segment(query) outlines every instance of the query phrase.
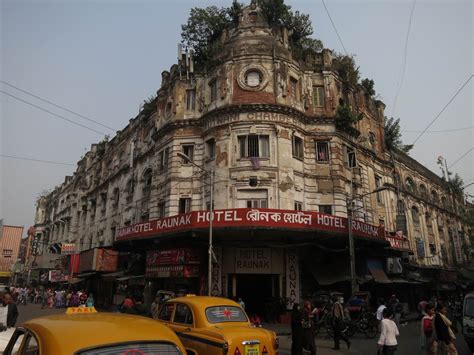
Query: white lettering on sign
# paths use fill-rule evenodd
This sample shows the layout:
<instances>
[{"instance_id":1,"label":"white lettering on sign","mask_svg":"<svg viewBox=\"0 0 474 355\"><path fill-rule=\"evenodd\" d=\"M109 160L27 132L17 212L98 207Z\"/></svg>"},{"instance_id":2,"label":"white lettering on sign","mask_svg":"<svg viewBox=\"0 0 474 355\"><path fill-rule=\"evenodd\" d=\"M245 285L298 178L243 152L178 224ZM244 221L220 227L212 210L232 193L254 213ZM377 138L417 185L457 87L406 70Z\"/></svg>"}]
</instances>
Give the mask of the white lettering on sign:
<instances>
[{"instance_id":1,"label":"white lettering on sign","mask_svg":"<svg viewBox=\"0 0 474 355\"><path fill-rule=\"evenodd\" d=\"M240 249L236 249L235 269L236 273L251 273L255 274L262 273L271 273L271 250L266 248L244 248Z\"/></svg>"},{"instance_id":2,"label":"white lettering on sign","mask_svg":"<svg viewBox=\"0 0 474 355\"><path fill-rule=\"evenodd\" d=\"M213 249L215 257L217 261L217 262L213 263L212 274L211 295L214 296L218 297L222 297L222 268L221 270L222 264L222 248L220 247L214 247Z\"/></svg>"},{"instance_id":3,"label":"white lettering on sign","mask_svg":"<svg viewBox=\"0 0 474 355\"><path fill-rule=\"evenodd\" d=\"M346 228L346 227L342 218L330 215L324 215L320 214L317 216L318 224L328 226L339 228Z\"/></svg>"},{"instance_id":4,"label":"white lettering on sign","mask_svg":"<svg viewBox=\"0 0 474 355\"><path fill-rule=\"evenodd\" d=\"M300 298L299 275L299 264L297 250L295 249L287 249L286 252L286 297L288 300L287 309L292 309L294 303L298 303Z\"/></svg>"},{"instance_id":5,"label":"white lettering on sign","mask_svg":"<svg viewBox=\"0 0 474 355\"><path fill-rule=\"evenodd\" d=\"M227 222L242 221L242 217L238 217L237 211L235 210L215 210L213 213L213 221L218 222ZM210 211L206 211L206 212L199 211L197 214L197 222L200 223L209 222L210 220Z\"/></svg>"},{"instance_id":6,"label":"white lettering on sign","mask_svg":"<svg viewBox=\"0 0 474 355\"><path fill-rule=\"evenodd\" d=\"M303 127L303 124L300 119L284 114L280 113L268 112L250 112L248 113L234 113L226 114L213 118L207 120L204 125L205 129L207 129L222 125L224 125L235 122L248 121L262 121L282 123L291 124Z\"/></svg>"}]
</instances>

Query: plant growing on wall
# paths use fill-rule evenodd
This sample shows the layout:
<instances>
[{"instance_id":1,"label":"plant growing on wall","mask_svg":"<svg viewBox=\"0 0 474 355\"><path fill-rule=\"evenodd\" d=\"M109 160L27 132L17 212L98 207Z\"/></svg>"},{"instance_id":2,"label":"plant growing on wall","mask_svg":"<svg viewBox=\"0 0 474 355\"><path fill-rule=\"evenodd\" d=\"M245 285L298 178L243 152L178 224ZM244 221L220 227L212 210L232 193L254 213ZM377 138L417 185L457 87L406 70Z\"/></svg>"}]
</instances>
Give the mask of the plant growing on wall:
<instances>
[{"instance_id":1,"label":"plant growing on wall","mask_svg":"<svg viewBox=\"0 0 474 355\"><path fill-rule=\"evenodd\" d=\"M400 124L399 125L400 119L396 119L392 117L390 118L385 117L384 119L385 127L384 125L385 144L386 148L390 151L395 150L399 150L407 154L413 147L413 145L404 145L401 139Z\"/></svg>"},{"instance_id":2,"label":"plant growing on wall","mask_svg":"<svg viewBox=\"0 0 474 355\"><path fill-rule=\"evenodd\" d=\"M337 108L335 118L335 124L337 128L346 132L354 135L358 135L360 133L352 126L358 122L363 118L363 114L359 113L354 113L351 108L346 105L339 105Z\"/></svg>"},{"instance_id":3,"label":"plant growing on wall","mask_svg":"<svg viewBox=\"0 0 474 355\"><path fill-rule=\"evenodd\" d=\"M359 68L356 64L353 55L348 55L337 53L333 59L333 68L338 71L340 77L342 81L344 90L347 91L356 86L358 82L360 77Z\"/></svg>"}]
</instances>

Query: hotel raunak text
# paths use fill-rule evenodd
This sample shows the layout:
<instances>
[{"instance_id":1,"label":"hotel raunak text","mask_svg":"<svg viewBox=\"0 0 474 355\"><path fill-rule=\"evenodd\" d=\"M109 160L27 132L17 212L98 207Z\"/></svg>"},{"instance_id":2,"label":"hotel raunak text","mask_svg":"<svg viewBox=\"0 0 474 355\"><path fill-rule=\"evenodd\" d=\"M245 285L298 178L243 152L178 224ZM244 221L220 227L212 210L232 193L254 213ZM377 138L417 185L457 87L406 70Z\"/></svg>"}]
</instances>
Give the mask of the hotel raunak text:
<instances>
[{"instance_id":1,"label":"hotel raunak text","mask_svg":"<svg viewBox=\"0 0 474 355\"><path fill-rule=\"evenodd\" d=\"M230 227L263 229L276 227L291 230L317 231L341 233L348 233L347 218L324 214L317 212L307 212L287 210L265 209L226 209L226 210L214 210L213 228L217 229ZM194 211L188 213L140 223L120 228L116 235L116 242L151 237L181 231L204 229L209 228L210 211ZM390 234L381 226L376 226L358 221L352 220L352 233L360 237L384 239L390 243L392 248L409 250L409 242L404 236Z\"/></svg>"}]
</instances>

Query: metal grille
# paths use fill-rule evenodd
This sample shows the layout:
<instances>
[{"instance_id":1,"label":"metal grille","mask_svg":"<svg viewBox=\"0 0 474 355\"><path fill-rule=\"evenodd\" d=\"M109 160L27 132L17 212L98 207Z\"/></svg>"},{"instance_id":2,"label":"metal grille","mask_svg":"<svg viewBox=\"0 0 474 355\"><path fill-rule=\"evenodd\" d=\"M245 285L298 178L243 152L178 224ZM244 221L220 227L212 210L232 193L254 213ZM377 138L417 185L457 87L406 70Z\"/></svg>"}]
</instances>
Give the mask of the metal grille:
<instances>
[{"instance_id":1,"label":"metal grille","mask_svg":"<svg viewBox=\"0 0 474 355\"><path fill-rule=\"evenodd\" d=\"M316 149L317 153L316 160L321 162L324 161L329 161L329 143L327 142L316 142Z\"/></svg>"},{"instance_id":2,"label":"metal grille","mask_svg":"<svg viewBox=\"0 0 474 355\"><path fill-rule=\"evenodd\" d=\"M249 135L248 138L247 142L248 144L248 157L259 157L259 140L257 135Z\"/></svg>"},{"instance_id":3,"label":"metal grille","mask_svg":"<svg viewBox=\"0 0 474 355\"><path fill-rule=\"evenodd\" d=\"M177 347L175 344L167 343L148 343L145 342L141 343L123 344L107 346L98 348L86 350L78 352L79 355L117 355L128 354L159 355L181 355L181 351Z\"/></svg>"}]
</instances>

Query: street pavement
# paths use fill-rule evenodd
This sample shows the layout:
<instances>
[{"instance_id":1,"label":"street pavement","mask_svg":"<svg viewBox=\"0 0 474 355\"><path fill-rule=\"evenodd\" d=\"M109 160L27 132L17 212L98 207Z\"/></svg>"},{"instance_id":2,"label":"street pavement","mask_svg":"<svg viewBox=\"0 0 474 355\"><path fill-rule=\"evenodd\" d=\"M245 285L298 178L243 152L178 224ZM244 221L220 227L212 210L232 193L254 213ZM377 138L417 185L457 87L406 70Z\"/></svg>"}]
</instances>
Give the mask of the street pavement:
<instances>
[{"instance_id":1,"label":"street pavement","mask_svg":"<svg viewBox=\"0 0 474 355\"><path fill-rule=\"evenodd\" d=\"M341 351L332 350L333 344L332 339L328 339L324 334L316 337L316 342L318 349L318 355L351 354L375 355L377 351L377 342L378 336L374 339L367 339L364 335L356 334L352 339L352 345L350 350L347 350L344 342L341 343ZM400 329L400 336L398 340L399 344L397 354L402 355L413 355L422 354L420 347L420 326L419 322L411 322ZM64 313L66 309L41 309L40 305L30 304L26 305L18 305L19 315L17 326L25 321L34 318L54 314ZM265 327L280 333L280 346L279 355L291 355L291 337L288 325L277 325L269 324ZM460 355L472 355L467 346L461 334L457 334L457 348Z\"/></svg>"}]
</instances>

